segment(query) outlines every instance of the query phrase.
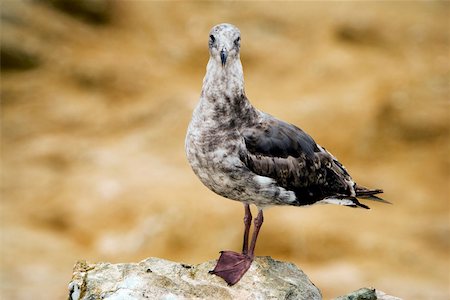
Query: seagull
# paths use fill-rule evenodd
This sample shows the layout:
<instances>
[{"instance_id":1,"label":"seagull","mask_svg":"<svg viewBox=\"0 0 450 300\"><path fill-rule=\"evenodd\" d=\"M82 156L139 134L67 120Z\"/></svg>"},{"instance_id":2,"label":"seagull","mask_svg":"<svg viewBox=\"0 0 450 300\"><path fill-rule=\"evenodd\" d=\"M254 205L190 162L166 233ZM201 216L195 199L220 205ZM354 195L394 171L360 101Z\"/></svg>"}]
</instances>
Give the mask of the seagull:
<instances>
[{"instance_id":1,"label":"seagull","mask_svg":"<svg viewBox=\"0 0 450 300\"><path fill-rule=\"evenodd\" d=\"M276 205L303 206L325 203L369 209L358 198L390 203L376 195L384 192L380 189L369 189L355 183L343 165L329 152L314 141L312 137L296 126L280 120L253 107L245 95L243 70L240 58L240 49L241 39L240 30L232 24L223 23L213 27L209 34L209 57L199 102L194 110L185 141L186 156L194 172L205 186L217 194L229 199L242 202L244 206L244 231L242 252L238 253L233 251L222 251L214 270L209 272L222 278L230 285L236 284L248 270L254 258L254 252L258 235L264 220L263 209ZM254 221L254 229L249 246L249 236L252 218L250 207L253 203L259 211Z\"/></svg>"}]
</instances>

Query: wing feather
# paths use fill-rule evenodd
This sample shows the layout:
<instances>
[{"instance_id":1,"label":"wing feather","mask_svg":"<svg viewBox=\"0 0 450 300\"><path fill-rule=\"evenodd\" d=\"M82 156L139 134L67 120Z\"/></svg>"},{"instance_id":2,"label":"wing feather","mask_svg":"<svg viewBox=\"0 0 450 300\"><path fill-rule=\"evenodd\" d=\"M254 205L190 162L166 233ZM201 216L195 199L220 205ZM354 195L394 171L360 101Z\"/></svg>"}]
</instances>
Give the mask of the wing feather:
<instances>
[{"instance_id":1,"label":"wing feather","mask_svg":"<svg viewBox=\"0 0 450 300\"><path fill-rule=\"evenodd\" d=\"M259 175L272 178L282 187L294 191L297 197L297 205L302 205L315 203L321 200L337 196L341 199L356 199L355 185L350 176L343 165L325 149L317 144L309 135L297 127L269 116L268 116L259 123L251 127L245 128L242 133L247 151L242 152L241 159L250 170ZM360 207L359 202L351 202Z\"/></svg>"}]
</instances>

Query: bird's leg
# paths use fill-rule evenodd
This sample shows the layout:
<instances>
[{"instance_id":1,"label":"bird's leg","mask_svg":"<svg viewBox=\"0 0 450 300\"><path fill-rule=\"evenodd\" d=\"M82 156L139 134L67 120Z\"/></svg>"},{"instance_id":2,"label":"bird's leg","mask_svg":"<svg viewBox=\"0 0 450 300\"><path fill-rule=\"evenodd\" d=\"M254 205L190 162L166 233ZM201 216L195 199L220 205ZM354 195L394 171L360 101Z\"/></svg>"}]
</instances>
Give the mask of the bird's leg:
<instances>
[{"instance_id":1,"label":"bird's leg","mask_svg":"<svg viewBox=\"0 0 450 300\"><path fill-rule=\"evenodd\" d=\"M214 274L224 279L229 285L233 285L239 281L249 268L253 260L254 255L253 254L258 233L254 231L250 247L250 256L248 252L248 240L252 217L249 205L245 203L245 208L244 223L245 227L244 232L243 246L242 253L239 253L231 251L222 251L214 270L210 271L211 274ZM255 226L259 226L258 231L262 223L262 213L260 212L255 220Z\"/></svg>"},{"instance_id":2,"label":"bird's leg","mask_svg":"<svg viewBox=\"0 0 450 300\"><path fill-rule=\"evenodd\" d=\"M245 255L248 253L248 240L249 234L252 218L252 216L249 204L244 204L245 208L244 223L245 226L244 231L244 236L243 243L242 254Z\"/></svg>"},{"instance_id":3,"label":"bird's leg","mask_svg":"<svg viewBox=\"0 0 450 300\"><path fill-rule=\"evenodd\" d=\"M248 255L252 260L254 257L254 252L258 235L263 223L264 219L263 215L263 211L264 210L260 209L257 216L254 220L254 224L255 226L251 242L249 251Z\"/></svg>"}]
</instances>

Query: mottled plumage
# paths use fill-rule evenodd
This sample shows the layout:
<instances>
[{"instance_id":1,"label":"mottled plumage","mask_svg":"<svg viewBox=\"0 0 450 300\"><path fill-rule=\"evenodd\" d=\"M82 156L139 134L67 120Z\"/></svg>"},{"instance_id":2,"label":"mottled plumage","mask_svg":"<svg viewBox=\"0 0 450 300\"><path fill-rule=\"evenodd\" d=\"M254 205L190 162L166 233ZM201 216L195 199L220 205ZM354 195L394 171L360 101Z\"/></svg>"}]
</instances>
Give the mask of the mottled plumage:
<instances>
[{"instance_id":1,"label":"mottled plumage","mask_svg":"<svg viewBox=\"0 0 450 300\"><path fill-rule=\"evenodd\" d=\"M317 144L309 135L297 127L277 119L252 107L245 94L243 73L239 55L240 47L240 31L232 24L220 24L211 29L209 41L210 58L208 63L200 100L194 111L186 138L186 151L188 160L195 173L206 186L218 194L230 199L243 202L246 206L246 219L250 213L247 205L254 204L259 208L258 220L250 249L254 249L259 228L262 223L262 208L273 205L288 205L299 206L320 203L331 203L349 206L369 208L356 199L363 198L386 202L377 196L382 190L372 190L356 185L343 165L325 149ZM214 272L231 284L240 278L249 266L254 252L247 253L246 238L250 226L247 221L242 254L228 251L223 253ZM229 271L235 260L237 264Z\"/></svg>"}]
</instances>

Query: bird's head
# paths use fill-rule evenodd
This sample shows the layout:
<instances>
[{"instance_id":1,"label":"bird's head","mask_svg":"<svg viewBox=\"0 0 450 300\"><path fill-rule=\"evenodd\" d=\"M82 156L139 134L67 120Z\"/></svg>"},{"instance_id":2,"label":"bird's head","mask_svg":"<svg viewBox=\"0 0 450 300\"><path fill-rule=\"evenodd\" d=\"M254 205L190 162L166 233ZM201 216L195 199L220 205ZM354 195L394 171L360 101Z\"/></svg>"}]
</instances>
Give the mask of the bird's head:
<instances>
[{"instance_id":1,"label":"bird's head","mask_svg":"<svg viewBox=\"0 0 450 300\"><path fill-rule=\"evenodd\" d=\"M240 39L240 33L239 29L235 26L231 24L224 23L214 26L211 30L209 36L209 49L211 58L220 63L224 67L226 66L227 62L232 61L239 59Z\"/></svg>"}]
</instances>

